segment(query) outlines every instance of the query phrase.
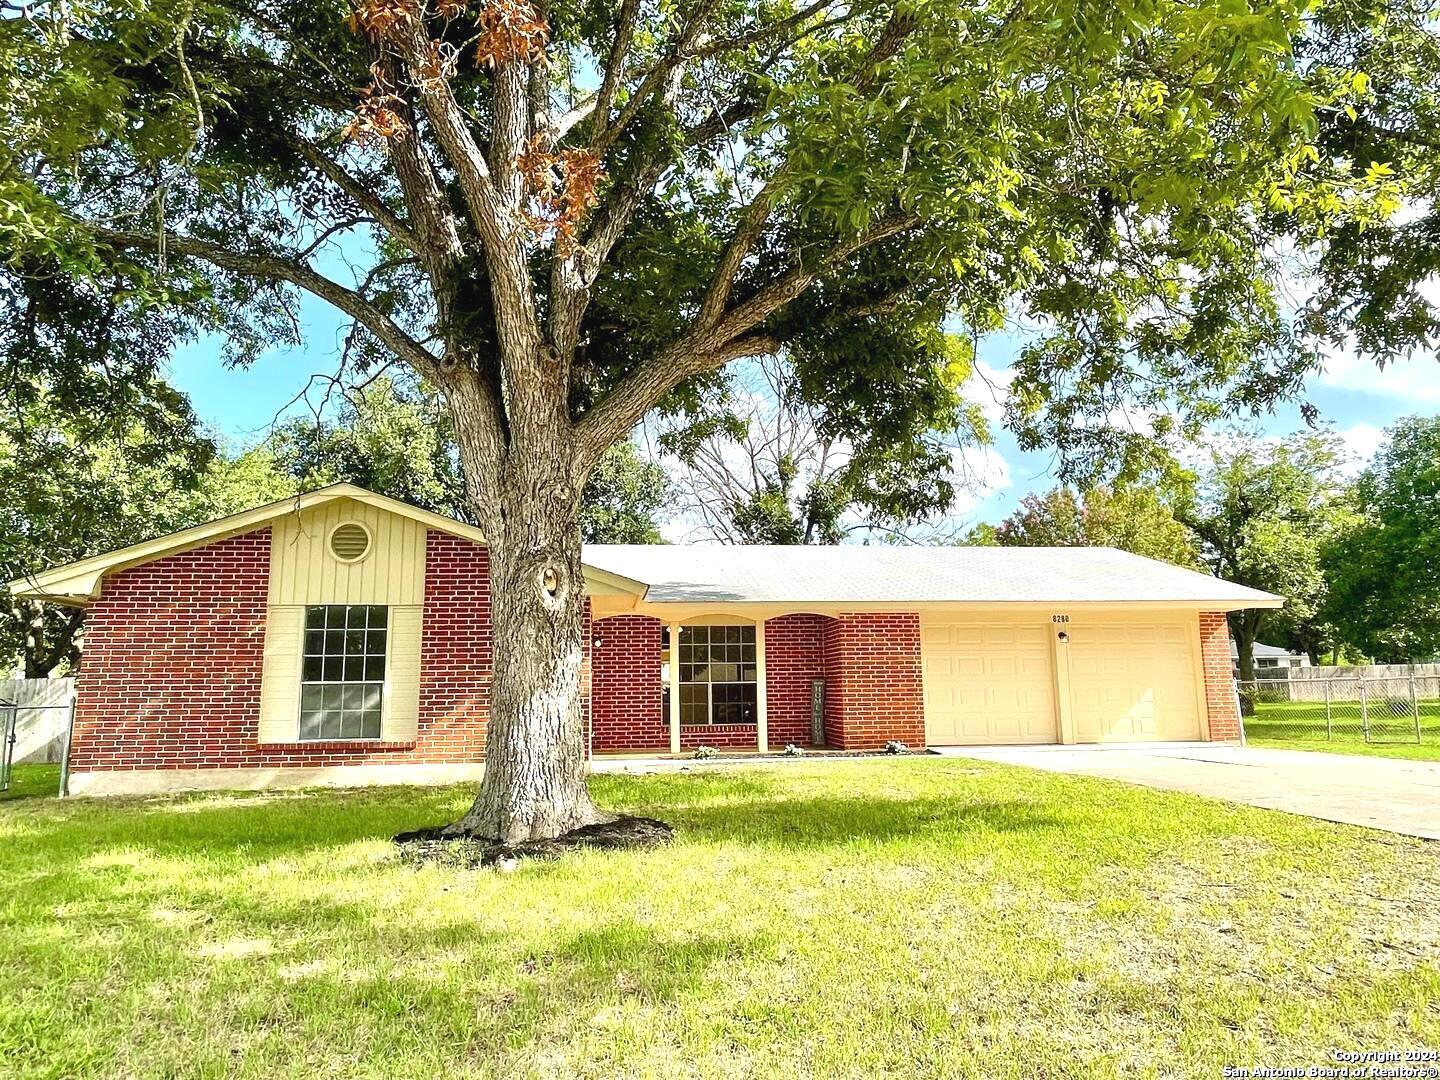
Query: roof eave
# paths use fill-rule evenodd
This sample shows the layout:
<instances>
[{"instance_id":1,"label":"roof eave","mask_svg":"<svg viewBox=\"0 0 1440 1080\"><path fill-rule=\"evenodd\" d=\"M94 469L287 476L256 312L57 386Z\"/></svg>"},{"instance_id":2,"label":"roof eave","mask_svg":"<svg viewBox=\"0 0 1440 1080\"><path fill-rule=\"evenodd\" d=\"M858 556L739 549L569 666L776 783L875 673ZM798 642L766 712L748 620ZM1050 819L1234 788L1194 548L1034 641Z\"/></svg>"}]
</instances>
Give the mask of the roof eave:
<instances>
[{"instance_id":1,"label":"roof eave","mask_svg":"<svg viewBox=\"0 0 1440 1080\"><path fill-rule=\"evenodd\" d=\"M346 498L413 519L428 527L483 544L485 536L477 527L347 483L339 483L280 500L133 545L15 579L5 586L12 596L82 607L98 596L104 575L254 530L286 514L298 513L338 499ZM583 568L587 583L612 594L643 597L648 586L644 582L587 565Z\"/></svg>"},{"instance_id":2,"label":"roof eave","mask_svg":"<svg viewBox=\"0 0 1440 1080\"><path fill-rule=\"evenodd\" d=\"M1269 596L1258 599L1086 599L973 599L899 598L889 599L709 597L666 597L646 594L643 605L651 608L712 607L791 607L797 609L839 608L860 611L956 608L1057 610L1064 609L1159 609L1204 612L1225 612L1254 608L1276 609L1283 606L1284 598Z\"/></svg>"}]
</instances>

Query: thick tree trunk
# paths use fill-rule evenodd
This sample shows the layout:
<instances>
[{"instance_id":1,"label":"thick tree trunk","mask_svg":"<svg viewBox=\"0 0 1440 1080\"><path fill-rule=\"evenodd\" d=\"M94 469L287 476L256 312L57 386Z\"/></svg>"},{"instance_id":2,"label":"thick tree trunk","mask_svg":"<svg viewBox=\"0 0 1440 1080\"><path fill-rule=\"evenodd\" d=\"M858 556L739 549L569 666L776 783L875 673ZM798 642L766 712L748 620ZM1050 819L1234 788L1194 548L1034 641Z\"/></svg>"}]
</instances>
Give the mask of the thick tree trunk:
<instances>
[{"instance_id":1,"label":"thick tree trunk","mask_svg":"<svg viewBox=\"0 0 1440 1080\"><path fill-rule=\"evenodd\" d=\"M463 401L451 399L475 508L489 541L494 670L484 778L478 796L468 813L445 832L515 843L554 836L610 818L595 807L588 792L580 691L584 638L585 593L581 561L578 484L569 465L569 449L561 432L546 441L529 434L523 451L511 451L498 471L482 447L466 444Z\"/></svg>"},{"instance_id":2,"label":"thick tree trunk","mask_svg":"<svg viewBox=\"0 0 1440 1080\"><path fill-rule=\"evenodd\" d=\"M1258 630L1258 619L1254 611L1241 611L1230 614L1228 622L1236 645L1238 677L1242 685L1239 696L1241 716L1252 716L1255 711L1255 685L1254 646Z\"/></svg>"},{"instance_id":3,"label":"thick tree trunk","mask_svg":"<svg viewBox=\"0 0 1440 1080\"><path fill-rule=\"evenodd\" d=\"M1243 682L1249 682L1255 680L1254 649L1258 629L1249 611L1242 611L1233 614L1230 618L1230 624L1237 651L1238 678Z\"/></svg>"},{"instance_id":4,"label":"thick tree trunk","mask_svg":"<svg viewBox=\"0 0 1440 1080\"><path fill-rule=\"evenodd\" d=\"M44 604L32 600L23 609L27 625L23 653L24 677L28 679L45 679L63 662L69 660L72 673L79 657L76 639L83 625L83 611L70 611L57 615L48 614Z\"/></svg>"}]
</instances>

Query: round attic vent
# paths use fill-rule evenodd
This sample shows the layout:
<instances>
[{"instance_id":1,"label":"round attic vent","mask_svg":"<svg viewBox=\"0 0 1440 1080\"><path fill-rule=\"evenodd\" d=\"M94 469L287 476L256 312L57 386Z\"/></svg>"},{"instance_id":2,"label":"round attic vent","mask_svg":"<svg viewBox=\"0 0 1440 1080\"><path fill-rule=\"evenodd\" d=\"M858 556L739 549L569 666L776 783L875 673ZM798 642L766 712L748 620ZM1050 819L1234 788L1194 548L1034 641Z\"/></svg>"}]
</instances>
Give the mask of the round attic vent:
<instances>
[{"instance_id":1,"label":"round attic vent","mask_svg":"<svg viewBox=\"0 0 1440 1080\"><path fill-rule=\"evenodd\" d=\"M340 524L330 534L330 550L337 560L348 563L359 561L368 553L371 541L369 532L364 525L353 522Z\"/></svg>"}]
</instances>

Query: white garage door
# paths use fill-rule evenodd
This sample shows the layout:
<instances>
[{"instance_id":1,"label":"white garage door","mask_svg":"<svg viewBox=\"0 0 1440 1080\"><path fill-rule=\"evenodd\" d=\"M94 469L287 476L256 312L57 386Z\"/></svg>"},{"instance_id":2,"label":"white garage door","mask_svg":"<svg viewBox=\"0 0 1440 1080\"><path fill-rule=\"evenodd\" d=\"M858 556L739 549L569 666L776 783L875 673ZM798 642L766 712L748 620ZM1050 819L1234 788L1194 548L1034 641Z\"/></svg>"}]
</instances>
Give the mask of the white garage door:
<instances>
[{"instance_id":1,"label":"white garage door","mask_svg":"<svg viewBox=\"0 0 1440 1080\"><path fill-rule=\"evenodd\" d=\"M921 624L927 740L932 745L1050 743L1058 741L1049 627L1042 624L975 623L922 616Z\"/></svg>"},{"instance_id":2,"label":"white garage door","mask_svg":"<svg viewBox=\"0 0 1440 1080\"><path fill-rule=\"evenodd\" d=\"M1172 740L1194 740L1202 738L1193 643L1186 622L1129 622L1072 627L1069 631L1069 657L1072 711L1077 742Z\"/></svg>"}]
</instances>

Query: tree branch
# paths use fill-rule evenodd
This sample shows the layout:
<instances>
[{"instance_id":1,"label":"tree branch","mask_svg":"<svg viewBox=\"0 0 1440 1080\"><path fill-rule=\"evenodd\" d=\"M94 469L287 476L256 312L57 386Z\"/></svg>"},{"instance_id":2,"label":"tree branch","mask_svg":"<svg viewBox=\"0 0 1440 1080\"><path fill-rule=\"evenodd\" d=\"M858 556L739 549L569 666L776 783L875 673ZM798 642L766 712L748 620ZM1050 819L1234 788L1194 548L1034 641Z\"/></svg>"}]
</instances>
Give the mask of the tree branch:
<instances>
[{"instance_id":1,"label":"tree branch","mask_svg":"<svg viewBox=\"0 0 1440 1080\"><path fill-rule=\"evenodd\" d=\"M685 379L719 368L736 359L767 354L781 348L780 340L766 334L747 335L728 342L718 343L706 338L697 339L687 334L649 360L638 365L602 398L575 426L577 467L583 474L596 463L609 446L623 438L668 392Z\"/></svg>"},{"instance_id":2,"label":"tree branch","mask_svg":"<svg viewBox=\"0 0 1440 1080\"><path fill-rule=\"evenodd\" d=\"M327 156L307 140L296 138L293 143L302 156L329 180L343 191L398 242L416 254L422 254L419 240L410 228L385 202L379 195L364 185L339 164Z\"/></svg>"},{"instance_id":3,"label":"tree branch","mask_svg":"<svg viewBox=\"0 0 1440 1080\"><path fill-rule=\"evenodd\" d=\"M607 126L618 88L623 78L623 71L633 38L638 8L638 0L623 0L618 20L616 34L595 100L592 123L599 134Z\"/></svg>"},{"instance_id":4,"label":"tree branch","mask_svg":"<svg viewBox=\"0 0 1440 1080\"><path fill-rule=\"evenodd\" d=\"M485 250L503 363L533 357L540 339L533 286L530 276L514 184L508 178L504 189L498 189L484 155L469 128L467 120L446 78L415 78L434 135L455 174L471 220ZM418 19L412 35L406 42L405 63L412 73L421 70L432 45ZM528 116L527 97L522 84L517 110L523 120ZM507 138L496 150L508 149L514 134L507 125ZM501 109L497 90L497 114ZM507 165L507 177L515 171Z\"/></svg>"},{"instance_id":5,"label":"tree branch","mask_svg":"<svg viewBox=\"0 0 1440 1080\"><path fill-rule=\"evenodd\" d=\"M823 272L861 250L914 227L920 220L917 214L903 214L884 220L863 233L836 246L812 267L790 271L726 313L715 323L696 322L667 347L629 372L576 424L577 458L587 470L612 442L624 437L668 391L688 378L719 367L735 359L778 351L781 343L771 335L755 329L765 319L805 291Z\"/></svg>"},{"instance_id":6,"label":"tree branch","mask_svg":"<svg viewBox=\"0 0 1440 1080\"><path fill-rule=\"evenodd\" d=\"M658 92L667 101L676 90L685 64L692 58L689 53L720 0L698 0L695 7L666 56L654 65L646 74L613 123L598 122L600 128L590 148L602 156L620 137L639 113Z\"/></svg>"},{"instance_id":7,"label":"tree branch","mask_svg":"<svg viewBox=\"0 0 1440 1080\"><path fill-rule=\"evenodd\" d=\"M267 280L279 280L291 283L328 302L363 325L394 353L426 377L435 378L438 374L437 358L412 338L382 310L360 294L302 265L273 254L239 252L205 241L179 235L119 231L81 223L101 242L116 247L156 251L162 243L169 252L201 259L218 267Z\"/></svg>"},{"instance_id":8,"label":"tree branch","mask_svg":"<svg viewBox=\"0 0 1440 1080\"><path fill-rule=\"evenodd\" d=\"M809 5L780 20L728 38L717 40L696 51L693 55L697 58L708 57L758 44L775 34L782 33L801 24L814 15L835 4L838 0L814 0Z\"/></svg>"},{"instance_id":9,"label":"tree branch","mask_svg":"<svg viewBox=\"0 0 1440 1080\"><path fill-rule=\"evenodd\" d=\"M587 118L593 115L597 106L597 99L592 95L587 97L559 117L551 127L550 141L552 146L558 145L575 127Z\"/></svg>"},{"instance_id":10,"label":"tree branch","mask_svg":"<svg viewBox=\"0 0 1440 1080\"><path fill-rule=\"evenodd\" d=\"M788 156L768 179L761 190L744 210L741 220L715 271L702 304L699 321L703 324L714 324L725 310L739 269L763 231L789 169L790 162ZM895 54L916 23L914 15L895 12L866 56L854 80L857 87L863 91L873 85L880 65ZM823 8L825 4L813 4L796 15L806 18ZM837 251L834 256L843 259L850 251ZM798 286L797 294L810 284L807 280ZM875 241L865 239L860 246Z\"/></svg>"},{"instance_id":11,"label":"tree branch","mask_svg":"<svg viewBox=\"0 0 1440 1080\"><path fill-rule=\"evenodd\" d=\"M518 208L521 202L523 181L517 164L530 133L531 123L530 94L532 73L530 65L517 60L499 64L493 75L491 96L493 116L490 160L496 189L504 209Z\"/></svg>"},{"instance_id":12,"label":"tree branch","mask_svg":"<svg viewBox=\"0 0 1440 1080\"><path fill-rule=\"evenodd\" d=\"M761 190L744 210L740 222L730 243L723 253L711 280L701 306L698 321L703 325L712 325L718 321L728 304L732 289L742 263L763 231L781 186L789 171L787 159L766 182Z\"/></svg>"},{"instance_id":13,"label":"tree branch","mask_svg":"<svg viewBox=\"0 0 1440 1080\"><path fill-rule=\"evenodd\" d=\"M799 267L786 273L728 311L715 325L716 332L726 340L748 331L801 294L829 268L861 250L915 227L921 219L915 213L904 213L883 220L857 236L840 244L822 257L813 268Z\"/></svg>"}]
</instances>

